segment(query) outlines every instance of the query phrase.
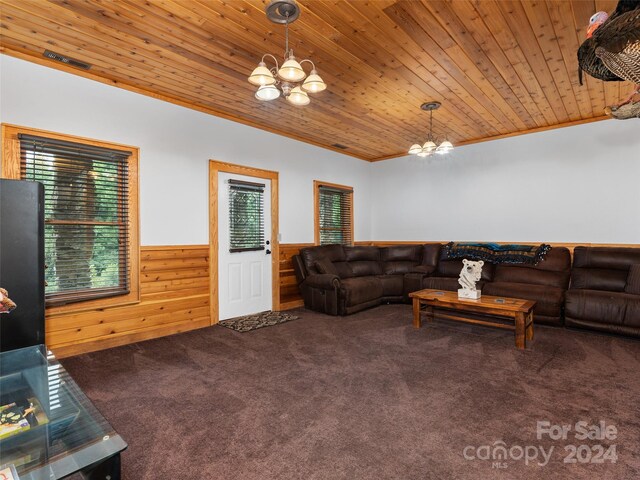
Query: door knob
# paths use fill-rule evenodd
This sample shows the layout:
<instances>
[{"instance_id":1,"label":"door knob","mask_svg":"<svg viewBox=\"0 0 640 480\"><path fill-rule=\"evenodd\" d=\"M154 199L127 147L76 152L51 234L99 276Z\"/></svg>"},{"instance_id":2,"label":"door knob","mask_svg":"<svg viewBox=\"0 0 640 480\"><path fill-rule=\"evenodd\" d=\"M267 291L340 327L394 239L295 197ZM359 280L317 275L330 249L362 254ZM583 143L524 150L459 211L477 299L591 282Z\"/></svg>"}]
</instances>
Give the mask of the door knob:
<instances>
[{"instance_id":1,"label":"door knob","mask_svg":"<svg viewBox=\"0 0 640 480\"><path fill-rule=\"evenodd\" d=\"M265 253L268 255L272 254L271 253L271 250L267 249Z\"/></svg>"}]
</instances>

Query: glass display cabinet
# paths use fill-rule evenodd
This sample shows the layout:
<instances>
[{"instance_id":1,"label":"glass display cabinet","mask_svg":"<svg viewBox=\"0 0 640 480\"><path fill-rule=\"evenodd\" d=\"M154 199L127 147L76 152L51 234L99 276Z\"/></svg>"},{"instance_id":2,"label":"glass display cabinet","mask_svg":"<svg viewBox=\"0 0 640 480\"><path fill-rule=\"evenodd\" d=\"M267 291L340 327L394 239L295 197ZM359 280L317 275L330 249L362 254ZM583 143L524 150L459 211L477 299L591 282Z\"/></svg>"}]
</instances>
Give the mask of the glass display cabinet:
<instances>
[{"instance_id":1,"label":"glass display cabinet","mask_svg":"<svg viewBox=\"0 0 640 480\"><path fill-rule=\"evenodd\" d=\"M86 479L120 480L120 453L128 446L97 410L62 366L43 344L0 353L0 469L14 467L20 480L45 480L61 479L78 472Z\"/></svg>"}]
</instances>

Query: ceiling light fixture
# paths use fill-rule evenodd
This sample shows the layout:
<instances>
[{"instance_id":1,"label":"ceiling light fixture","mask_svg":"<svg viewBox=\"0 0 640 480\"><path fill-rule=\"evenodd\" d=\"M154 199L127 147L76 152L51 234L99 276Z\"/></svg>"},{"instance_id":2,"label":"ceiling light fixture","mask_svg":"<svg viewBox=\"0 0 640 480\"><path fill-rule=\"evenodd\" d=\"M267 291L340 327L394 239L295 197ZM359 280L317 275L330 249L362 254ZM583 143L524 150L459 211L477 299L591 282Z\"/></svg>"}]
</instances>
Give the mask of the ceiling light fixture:
<instances>
[{"instance_id":1,"label":"ceiling light fixture","mask_svg":"<svg viewBox=\"0 0 640 480\"><path fill-rule=\"evenodd\" d=\"M434 153L441 154L445 154L449 152L454 148L451 142L445 138L438 146L433 136L433 111L439 109L442 103L435 101L422 104L420 108L423 110L430 112L430 118L429 135L426 142L423 145L417 144L412 145L407 153L417 155L421 157L427 157L433 155Z\"/></svg>"},{"instance_id":2,"label":"ceiling light fixture","mask_svg":"<svg viewBox=\"0 0 640 480\"><path fill-rule=\"evenodd\" d=\"M277 58L270 54L264 54L260 62L248 78L249 83L259 87L255 95L258 100L265 101L271 101L283 95L289 103L300 106L308 105L310 101L308 93L317 93L326 89L326 85L318 74L313 61L306 59L298 62L289 47L288 26L300 16L300 9L294 0L272 0L266 8L267 18L273 22L285 25L285 52L283 62L280 67ZM307 61L311 65L311 70L308 76L301 66ZM264 61L269 56L275 63L275 67L269 68Z\"/></svg>"}]
</instances>

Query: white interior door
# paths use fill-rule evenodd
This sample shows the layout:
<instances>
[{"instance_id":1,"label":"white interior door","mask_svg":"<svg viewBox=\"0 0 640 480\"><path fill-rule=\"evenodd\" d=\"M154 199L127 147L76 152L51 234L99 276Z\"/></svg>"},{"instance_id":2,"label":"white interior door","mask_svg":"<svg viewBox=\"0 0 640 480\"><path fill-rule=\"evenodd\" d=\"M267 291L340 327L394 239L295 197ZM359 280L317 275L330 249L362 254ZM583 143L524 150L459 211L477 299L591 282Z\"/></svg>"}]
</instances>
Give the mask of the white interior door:
<instances>
[{"instance_id":1,"label":"white interior door","mask_svg":"<svg viewBox=\"0 0 640 480\"><path fill-rule=\"evenodd\" d=\"M272 279L271 234L271 181L268 179L218 172L218 247L219 316L220 320L266 311L272 309ZM262 205L259 204L259 185L263 185L262 192ZM262 231L262 238L256 235L258 231ZM261 227L259 214L263 220ZM248 245L255 249L246 249Z\"/></svg>"}]
</instances>

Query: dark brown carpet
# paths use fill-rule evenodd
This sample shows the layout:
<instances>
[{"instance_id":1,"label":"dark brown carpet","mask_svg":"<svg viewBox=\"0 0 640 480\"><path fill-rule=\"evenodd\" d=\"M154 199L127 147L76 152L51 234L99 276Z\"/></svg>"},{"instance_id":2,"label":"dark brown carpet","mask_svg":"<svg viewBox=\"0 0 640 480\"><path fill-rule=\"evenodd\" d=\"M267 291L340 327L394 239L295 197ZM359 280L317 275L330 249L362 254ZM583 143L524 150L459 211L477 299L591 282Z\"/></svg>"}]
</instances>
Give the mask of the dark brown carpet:
<instances>
[{"instance_id":1,"label":"dark brown carpet","mask_svg":"<svg viewBox=\"0 0 640 480\"><path fill-rule=\"evenodd\" d=\"M640 341L560 329L537 327L535 340L527 351L515 350L512 332L439 321L413 330L409 305L389 305L343 318L296 310L301 319L244 335L219 326L67 359L62 363L130 446L122 456L125 480L186 479L220 480L239 479L461 479L506 478L640 479ZM479 447L501 441L511 447L555 447L547 466L507 458L505 468L492 468L492 461L464 459L465 446ZM601 419L618 429L616 440L577 440L573 429L566 440L536 439L536 422L548 420L553 424L598 423ZM616 445L618 457L616 464L563 464L566 445L584 445L597 452L596 444Z\"/></svg>"}]
</instances>

